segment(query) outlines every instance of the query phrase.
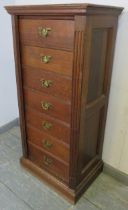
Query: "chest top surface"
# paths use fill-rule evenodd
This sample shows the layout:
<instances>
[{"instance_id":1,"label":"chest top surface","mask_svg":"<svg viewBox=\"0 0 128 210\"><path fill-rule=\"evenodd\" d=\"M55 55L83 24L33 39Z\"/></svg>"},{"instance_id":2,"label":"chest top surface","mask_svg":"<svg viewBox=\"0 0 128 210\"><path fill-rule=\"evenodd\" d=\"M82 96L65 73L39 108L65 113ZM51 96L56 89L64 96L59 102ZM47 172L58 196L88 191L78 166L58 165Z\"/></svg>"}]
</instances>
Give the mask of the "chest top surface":
<instances>
[{"instance_id":1,"label":"chest top surface","mask_svg":"<svg viewBox=\"0 0 128 210\"><path fill-rule=\"evenodd\" d=\"M25 14L38 14L46 15L44 14L50 15L54 14L59 15L79 15L81 14L86 15L90 15L94 14L103 15L101 14L112 15L110 14L116 15L120 14L123 9L124 8L112 6L107 6L91 4L85 3L87 4L60 4L42 5L32 5L14 6L7 6L5 7L10 14L20 15Z\"/></svg>"}]
</instances>

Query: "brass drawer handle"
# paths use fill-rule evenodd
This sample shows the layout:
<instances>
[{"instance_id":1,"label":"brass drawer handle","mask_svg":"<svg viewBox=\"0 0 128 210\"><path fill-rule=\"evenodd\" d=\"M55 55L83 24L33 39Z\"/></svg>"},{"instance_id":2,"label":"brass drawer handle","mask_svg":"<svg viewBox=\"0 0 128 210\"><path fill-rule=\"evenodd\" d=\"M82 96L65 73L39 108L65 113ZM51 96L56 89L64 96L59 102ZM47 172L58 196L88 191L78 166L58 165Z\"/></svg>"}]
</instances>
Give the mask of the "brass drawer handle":
<instances>
[{"instance_id":1,"label":"brass drawer handle","mask_svg":"<svg viewBox=\"0 0 128 210\"><path fill-rule=\"evenodd\" d=\"M42 141L43 145L43 147L47 149L51 149L53 146L53 144L51 143L46 139Z\"/></svg>"},{"instance_id":2,"label":"brass drawer handle","mask_svg":"<svg viewBox=\"0 0 128 210\"><path fill-rule=\"evenodd\" d=\"M41 82L41 86L45 88L49 88L52 84L52 81L50 80L46 80L42 79L40 80Z\"/></svg>"},{"instance_id":3,"label":"brass drawer handle","mask_svg":"<svg viewBox=\"0 0 128 210\"><path fill-rule=\"evenodd\" d=\"M41 55L41 62L46 63L44 64L48 63L49 63L49 62L52 57L53 56L45 55Z\"/></svg>"},{"instance_id":4,"label":"brass drawer handle","mask_svg":"<svg viewBox=\"0 0 128 210\"><path fill-rule=\"evenodd\" d=\"M48 102L43 102L42 100L41 105L42 109L45 110L49 110L52 106L53 105Z\"/></svg>"},{"instance_id":5,"label":"brass drawer handle","mask_svg":"<svg viewBox=\"0 0 128 210\"><path fill-rule=\"evenodd\" d=\"M46 122L46 121L42 123L42 127L46 130L48 130L52 128L52 124L48 122Z\"/></svg>"},{"instance_id":6,"label":"brass drawer handle","mask_svg":"<svg viewBox=\"0 0 128 210\"><path fill-rule=\"evenodd\" d=\"M46 166L50 166L52 164L53 160L52 159L47 157L47 156L44 155L43 160L43 162Z\"/></svg>"},{"instance_id":7,"label":"brass drawer handle","mask_svg":"<svg viewBox=\"0 0 128 210\"><path fill-rule=\"evenodd\" d=\"M48 28L38 27L38 34L42 37L47 37L49 32L50 30L51 32L51 28Z\"/></svg>"}]
</instances>

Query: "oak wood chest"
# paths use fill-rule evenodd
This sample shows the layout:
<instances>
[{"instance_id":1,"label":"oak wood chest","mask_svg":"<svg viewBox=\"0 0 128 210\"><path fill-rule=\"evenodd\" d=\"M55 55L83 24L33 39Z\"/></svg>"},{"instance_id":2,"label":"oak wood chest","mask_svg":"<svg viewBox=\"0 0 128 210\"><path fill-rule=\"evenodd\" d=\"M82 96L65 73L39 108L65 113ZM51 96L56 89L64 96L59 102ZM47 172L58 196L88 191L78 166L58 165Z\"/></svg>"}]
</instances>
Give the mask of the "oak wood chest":
<instances>
[{"instance_id":1,"label":"oak wood chest","mask_svg":"<svg viewBox=\"0 0 128 210\"><path fill-rule=\"evenodd\" d=\"M20 114L20 121L23 150L23 156L20 163L72 202L75 203L81 195L102 170L103 166L102 157L102 149L107 109L111 77L114 48L116 36L118 15L122 12L122 8L92 5L88 4L72 4L68 5L10 6L5 7L12 16L12 22L14 42L14 47L19 108Z\"/></svg>"}]
</instances>

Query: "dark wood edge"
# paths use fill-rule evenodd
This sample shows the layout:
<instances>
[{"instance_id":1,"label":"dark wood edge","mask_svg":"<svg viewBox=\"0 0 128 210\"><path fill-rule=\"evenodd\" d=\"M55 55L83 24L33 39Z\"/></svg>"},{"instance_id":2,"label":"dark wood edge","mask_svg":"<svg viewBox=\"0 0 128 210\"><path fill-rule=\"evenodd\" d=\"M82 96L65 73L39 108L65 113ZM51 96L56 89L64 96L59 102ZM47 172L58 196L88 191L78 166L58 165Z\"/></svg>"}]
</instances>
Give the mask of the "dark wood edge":
<instances>
[{"instance_id":1,"label":"dark wood edge","mask_svg":"<svg viewBox=\"0 0 128 210\"><path fill-rule=\"evenodd\" d=\"M90 185L97 177L99 173L100 174L103 170L103 162L102 160L98 160L96 164L95 162L95 166L91 168L89 172L85 177L80 183L78 186L76 192L77 190L77 195L78 197L81 196L81 195Z\"/></svg>"},{"instance_id":2,"label":"dark wood edge","mask_svg":"<svg viewBox=\"0 0 128 210\"><path fill-rule=\"evenodd\" d=\"M27 150L26 135L25 122L24 107L23 92L22 77L21 70L20 53L19 35L18 18L18 16L12 15L12 22L13 38L14 53L15 61L15 67L16 77L17 89L18 101L20 117L19 116L21 132L22 148L24 157L27 157Z\"/></svg>"},{"instance_id":3,"label":"dark wood edge","mask_svg":"<svg viewBox=\"0 0 128 210\"><path fill-rule=\"evenodd\" d=\"M106 102L104 108L104 110L103 108L101 112L102 118L102 122L100 124L100 129L102 129L101 136L98 147L97 148L97 153L98 153L100 157L102 157L103 145L104 141L104 137L105 133L104 133L107 117L107 112L109 99L109 95L111 82L112 69L113 65L113 60L115 48L115 44L117 32L118 18L118 16L115 20L114 24L113 22L113 27L110 28L109 35L108 39L111 40L107 43L109 43L107 47L106 68L107 69L109 69L108 76L106 77L107 79L105 83L106 83L105 87L106 91ZM112 50L111 48L112 46Z\"/></svg>"},{"instance_id":4,"label":"dark wood edge","mask_svg":"<svg viewBox=\"0 0 128 210\"><path fill-rule=\"evenodd\" d=\"M45 14L54 15L66 15L64 14L71 15L76 15L81 14L92 15L96 14L103 15L119 15L123 9L122 7L105 6L101 5L85 4L52 4L48 5L31 5L13 6L5 6L5 9L9 12L7 13L19 15L26 14L47 15Z\"/></svg>"},{"instance_id":5,"label":"dark wood edge","mask_svg":"<svg viewBox=\"0 0 128 210\"><path fill-rule=\"evenodd\" d=\"M72 103L71 118L71 130L70 141L70 145L72 145L70 148L70 175L69 186L74 189L77 185L77 177L78 171L77 166L78 168L79 148L79 140L78 142L79 136L80 122L81 106L81 85L83 65L83 60L82 56L84 49L85 33L86 21L86 17L84 16L75 16L75 29L74 44L74 48L73 53L74 51L73 60L72 87L73 87L72 94L71 105Z\"/></svg>"},{"instance_id":6,"label":"dark wood edge","mask_svg":"<svg viewBox=\"0 0 128 210\"><path fill-rule=\"evenodd\" d=\"M21 165L26 168L29 172L33 174L37 177L42 181L52 188L59 194L61 195L68 201L72 204L75 204L80 197L85 191L89 186L102 171L103 167L103 163L100 159L95 166L88 174L85 178L79 185L76 190L76 191L71 189L66 185L61 182L51 175L42 169L41 169L38 167L33 163L29 160L22 157L20 160Z\"/></svg>"},{"instance_id":7,"label":"dark wood edge","mask_svg":"<svg viewBox=\"0 0 128 210\"><path fill-rule=\"evenodd\" d=\"M65 198L70 202L73 204L75 199L75 191L71 189L66 185L61 182L51 175L42 169L41 169L33 163L30 160L23 157L20 160L21 165L25 167L25 168L30 171L29 172L33 174L49 186L51 187L57 192Z\"/></svg>"},{"instance_id":8,"label":"dark wood edge","mask_svg":"<svg viewBox=\"0 0 128 210\"><path fill-rule=\"evenodd\" d=\"M101 163L97 164L95 168L93 169L95 170L90 171L90 172L87 177L82 181L84 182L81 182L77 189L76 200L75 202L77 202L80 197L85 193L87 192L84 192L88 189L91 184L97 177L102 171L103 169L103 165L102 163L100 164Z\"/></svg>"}]
</instances>

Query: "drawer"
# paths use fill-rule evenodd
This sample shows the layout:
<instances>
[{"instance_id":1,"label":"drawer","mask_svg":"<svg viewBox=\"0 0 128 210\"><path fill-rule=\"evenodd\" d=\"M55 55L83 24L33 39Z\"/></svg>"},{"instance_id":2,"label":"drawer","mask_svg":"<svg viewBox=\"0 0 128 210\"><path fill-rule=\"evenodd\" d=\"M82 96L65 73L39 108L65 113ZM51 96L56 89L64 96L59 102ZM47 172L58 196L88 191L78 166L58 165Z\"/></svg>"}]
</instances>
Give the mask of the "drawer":
<instances>
[{"instance_id":1,"label":"drawer","mask_svg":"<svg viewBox=\"0 0 128 210\"><path fill-rule=\"evenodd\" d=\"M49 155L48 155L44 152L43 152L35 146L30 143L28 143L28 155L30 160L36 164L41 168L44 169L57 178L64 182L68 183L69 175L69 166L65 164L64 164L56 159L52 157Z\"/></svg>"},{"instance_id":2,"label":"drawer","mask_svg":"<svg viewBox=\"0 0 128 210\"><path fill-rule=\"evenodd\" d=\"M72 82L71 78L63 76L60 76L62 75L56 73L48 72L35 68L36 69L30 68L24 68L22 69L23 75L23 80L24 86L30 87L30 88L38 90L38 91L52 95L63 100L70 101L71 101L71 96Z\"/></svg>"},{"instance_id":3,"label":"drawer","mask_svg":"<svg viewBox=\"0 0 128 210\"><path fill-rule=\"evenodd\" d=\"M60 120L65 121L69 123L70 123L71 105L69 103L65 103L60 100L59 100L54 97L50 96L46 94L38 93L40 92L31 89L25 88L24 89L24 93L25 101L26 105L31 107L42 113L44 113L56 118Z\"/></svg>"},{"instance_id":4,"label":"drawer","mask_svg":"<svg viewBox=\"0 0 128 210\"><path fill-rule=\"evenodd\" d=\"M60 121L48 116L49 115L42 114L27 107L26 107L25 111L26 119L27 123L37 128L41 131L45 132L47 134L57 138L61 141L65 142L65 143L69 144L70 138L70 125L66 123L62 123L62 121Z\"/></svg>"},{"instance_id":5,"label":"drawer","mask_svg":"<svg viewBox=\"0 0 128 210\"><path fill-rule=\"evenodd\" d=\"M27 137L28 141L29 141L38 146L42 149L47 151L48 152L58 157L64 161L67 162L69 162L69 147L67 145L63 143L59 140L47 134L46 133L34 128L35 127L27 126L26 133L27 131Z\"/></svg>"},{"instance_id":6,"label":"drawer","mask_svg":"<svg viewBox=\"0 0 128 210\"><path fill-rule=\"evenodd\" d=\"M21 42L26 45L32 45L41 47L56 48L60 48L69 50L73 50L74 32L74 21L66 20L42 20L24 19L20 19L19 23L20 37ZM49 29L51 30L46 30Z\"/></svg>"},{"instance_id":7,"label":"drawer","mask_svg":"<svg viewBox=\"0 0 128 210\"><path fill-rule=\"evenodd\" d=\"M44 70L60 73L60 74L65 75L71 76L72 74L72 70L73 54L70 52L63 51L44 48L35 47L27 46L22 46L22 62L23 66L28 66L36 68L40 68Z\"/></svg>"}]
</instances>

